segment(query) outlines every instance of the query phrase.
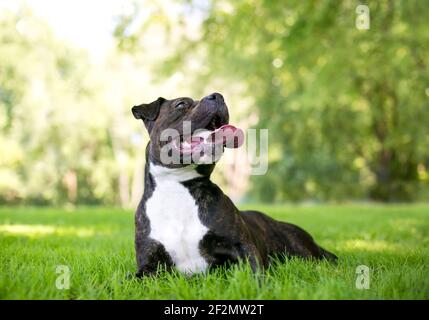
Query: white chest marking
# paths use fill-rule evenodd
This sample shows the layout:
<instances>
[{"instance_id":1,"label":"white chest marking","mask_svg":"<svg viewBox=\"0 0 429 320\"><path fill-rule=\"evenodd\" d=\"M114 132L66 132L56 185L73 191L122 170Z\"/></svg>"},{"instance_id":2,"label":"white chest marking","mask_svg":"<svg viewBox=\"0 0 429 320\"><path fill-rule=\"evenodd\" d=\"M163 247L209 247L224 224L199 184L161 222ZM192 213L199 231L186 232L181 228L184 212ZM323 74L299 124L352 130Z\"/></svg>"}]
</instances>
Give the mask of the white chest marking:
<instances>
[{"instance_id":1,"label":"white chest marking","mask_svg":"<svg viewBox=\"0 0 429 320\"><path fill-rule=\"evenodd\" d=\"M180 182L199 176L192 168L170 169L164 167L156 166L150 164L150 171L155 180L156 186L152 196L146 201L146 214L150 221L150 232L149 237L162 243L178 269L183 272L190 273L201 272L205 271L208 265L204 258L200 254L198 244L208 230L200 221L198 217L198 208L194 199L189 192Z\"/></svg>"}]
</instances>

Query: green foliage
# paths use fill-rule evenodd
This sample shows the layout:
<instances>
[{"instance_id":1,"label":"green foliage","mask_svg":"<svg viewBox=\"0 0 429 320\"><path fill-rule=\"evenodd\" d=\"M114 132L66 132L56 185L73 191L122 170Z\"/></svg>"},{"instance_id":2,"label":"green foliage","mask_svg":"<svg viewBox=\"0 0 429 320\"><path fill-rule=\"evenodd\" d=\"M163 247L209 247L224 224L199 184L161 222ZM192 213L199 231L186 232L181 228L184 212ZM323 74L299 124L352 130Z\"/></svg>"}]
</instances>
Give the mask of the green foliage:
<instances>
[{"instance_id":1,"label":"green foliage","mask_svg":"<svg viewBox=\"0 0 429 320\"><path fill-rule=\"evenodd\" d=\"M131 102L119 101L110 88L120 86L119 72L113 66L111 74L94 66L85 52L74 48L54 37L48 26L25 9L16 14L4 12L0 15L0 203L62 204L67 203L96 203L129 205L127 194L129 190L128 181L123 187L125 195L123 200L119 195L121 188L120 179L125 180L134 173L134 162L138 157L140 169L142 155L135 155L139 150L130 141L134 134L141 140L130 112ZM140 181L142 176L136 176Z\"/></svg>"},{"instance_id":2,"label":"green foliage","mask_svg":"<svg viewBox=\"0 0 429 320\"><path fill-rule=\"evenodd\" d=\"M250 190L249 198L270 201L370 199L389 201L427 200L429 195L429 73L429 40L427 32L429 4L418 0L403 1L383 0L370 2L370 30L358 30L355 26L357 0L263 1L155 1L133 2L131 9L117 18L112 35L117 45L104 64L97 66L83 52L55 37L47 25L24 8L13 14L5 11L0 14L0 203L32 203L39 204L94 203L135 205L141 195L144 139L143 127L131 117L129 110L133 104L151 101L159 96L174 97L181 95L200 97L208 92L219 91L226 95L232 119L248 126L269 129L269 165L267 175L251 177L250 185L244 174L221 165L214 175L229 194L241 183L234 196L241 198L246 188ZM238 156L242 150L233 150Z\"/></svg>"},{"instance_id":3,"label":"green foliage","mask_svg":"<svg viewBox=\"0 0 429 320\"><path fill-rule=\"evenodd\" d=\"M251 208L265 211L275 218L295 223L307 229L319 243L339 256L338 265L325 262L312 262L295 259L273 266L263 274L253 275L247 264L224 270L220 269L206 275L199 275L189 278L177 273L170 274L162 273L155 277L139 280L126 277L136 271L134 252L132 212L114 209L82 207L74 210L40 209L26 207L0 208L0 299L429 299L429 268L427 262L429 255L429 209L428 205L370 206L266 206L256 205ZM58 265L70 266L71 271L70 290L58 290L55 285L57 275L55 271ZM370 288L366 290L356 290L356 268L359 264L370 267Z\"/></svg>"},{"instance_id":4,"label":"green foliage","mask_svg":"<svg viewBox=\"0 0 429 320\"><path fill-rule=\"evenodd\" d=\"M244 82L258 112L259 118L258 127L270 129L270 165L268 173L264 177L254 176L253 193L264 200L337 199L369 197L380 201L409 200L418 198L419 190L428 190L429 136L428 82L429 46L427 31L429 5L421 1L399 1L387 0L370 2L370 30L358 30L355 26L357 1L316 0L312 1L239 1L214 1L205 16L202 35L196 40L185 41L172 61L178 66L195 57L195 53L204 48L204 67L196 81L201 82L222 77L231 83L238 81Z\"/></svg>"}]
</instances>

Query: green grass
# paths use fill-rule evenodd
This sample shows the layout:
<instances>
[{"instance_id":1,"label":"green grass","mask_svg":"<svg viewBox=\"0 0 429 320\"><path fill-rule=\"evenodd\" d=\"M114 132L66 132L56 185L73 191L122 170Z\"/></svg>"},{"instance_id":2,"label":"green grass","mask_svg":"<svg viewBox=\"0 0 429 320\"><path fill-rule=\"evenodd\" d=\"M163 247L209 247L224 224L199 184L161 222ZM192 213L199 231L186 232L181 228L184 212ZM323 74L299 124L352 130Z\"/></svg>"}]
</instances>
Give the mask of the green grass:
<instances>
[{"instance_id":1,"label":"green grass","mask_svg":"<svg viewBox=\"0 0 429 320\"><path fill-rule=\"evenodd\" d=\"M297 206L260 206L252 207L266 212L276 218L298 224L314 235L316 241L339 256L339 264L305 261L294 259L272 267L263 274L252 274L245 263L227 270L217 270L208 274L189 277L179 274L162 273L157 276L140 280L127 278L126 274L135 272L133 240L133 212L118 209L96 208L80 208L73 210L46 208L0 208L0 299L7 299L429 299L429 205L391 205ZM60 290L55 287L57 275L55 271L57 265L67 265L71 269L70 290ZM359 264L370 267L370 289L358 290L355 285L356 279L356 268Z\"/></svg>"}]
</instances>

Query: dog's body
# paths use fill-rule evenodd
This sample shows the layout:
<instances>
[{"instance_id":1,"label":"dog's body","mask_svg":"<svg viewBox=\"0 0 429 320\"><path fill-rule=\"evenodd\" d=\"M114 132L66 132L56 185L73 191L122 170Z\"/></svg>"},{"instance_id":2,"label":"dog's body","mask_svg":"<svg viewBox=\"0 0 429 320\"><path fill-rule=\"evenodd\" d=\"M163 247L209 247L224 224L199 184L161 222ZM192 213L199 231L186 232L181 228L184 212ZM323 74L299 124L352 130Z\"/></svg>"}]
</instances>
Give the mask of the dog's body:
<instances>
[{"instance_id":1,"label":"dog's body","mask_svg":"<svg viewBox=\"0 0 429 320\"><path fill-rule=\"evenodd\" d=\"M142 118L152 138L146 150L145 185L143 197L137 209L135 218L136 228L136 236L135 240L138 269L138 276L155 273L160 264L170 268L175 267L180 271L188 273L203 272L210 268L247 259L253 270L268 266L270 257L278 256L282 257L295 256L310 258L335 260L336 256L318 246L307 232L292 224L277 221L257 211L239 211L228 197L210 179L210 175L214 168L214 163L208 164L191 163L187 165L163 164L160 160L162 145L158 140L161 130L177 126L185 117L196 122L196 127L214 131L228 123L229 116L221 95L215 94L198 101L189 100L188 110L183 110L179 113L172 108L180 99L171 100L159 99L151 104L134 107L133 112L136 118ZM201 121L201 115L207 113L207 120ZM185 147L180 146L181 156Z\"/></svg>"}]
</instances>

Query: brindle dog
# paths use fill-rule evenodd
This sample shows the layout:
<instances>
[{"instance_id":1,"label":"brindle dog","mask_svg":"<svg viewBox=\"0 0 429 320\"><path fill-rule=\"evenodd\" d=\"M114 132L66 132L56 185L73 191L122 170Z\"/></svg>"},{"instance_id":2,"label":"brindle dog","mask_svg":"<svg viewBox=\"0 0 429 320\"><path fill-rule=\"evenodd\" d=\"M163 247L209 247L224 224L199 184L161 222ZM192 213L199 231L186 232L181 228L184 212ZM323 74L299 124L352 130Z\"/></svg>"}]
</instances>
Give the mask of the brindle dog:
<instances>
[{"instance_id":1,"label":"brindle dog","mask_svg":"<svg viewBox=\"0 0 429 320\"><path fill-rule=\"evenodd\" d=\"M162 159L163 148L172 144L174 137L169 140L161 139L162 132L166 129L175 129L178 135L172 148L179 153L181 162L185 155L191 155L200 150L201 144L207 145L205 138L228 127L235 134L241 131L229 124L228 109L221 94L214 93L198 101L190 98L179 98L171 100L159 98L154 102L133 107L132 111L135 118L142 119L150 135L150 140L146 149L145 183L144 193L135 215L135 245L139 276L153 274L161 263L168 268L175 267L181 271L188 273L200 272L216 266L248 260L252 270L269 266L271 257L295 257L336 260L336 256L319 246L307 232L293 224L277 221L258 211L239 211L233 203L210 178L216 163L165 163ZM204 138L200 137L196 144L184 137L183 121L190 121L192 126L191 135L199 129L206 133ZM224 140L220 142L212 142L209 149L218 150L227 146ZM236 142L228 147L239 147Z\"/></svg>"}]
</instances>

